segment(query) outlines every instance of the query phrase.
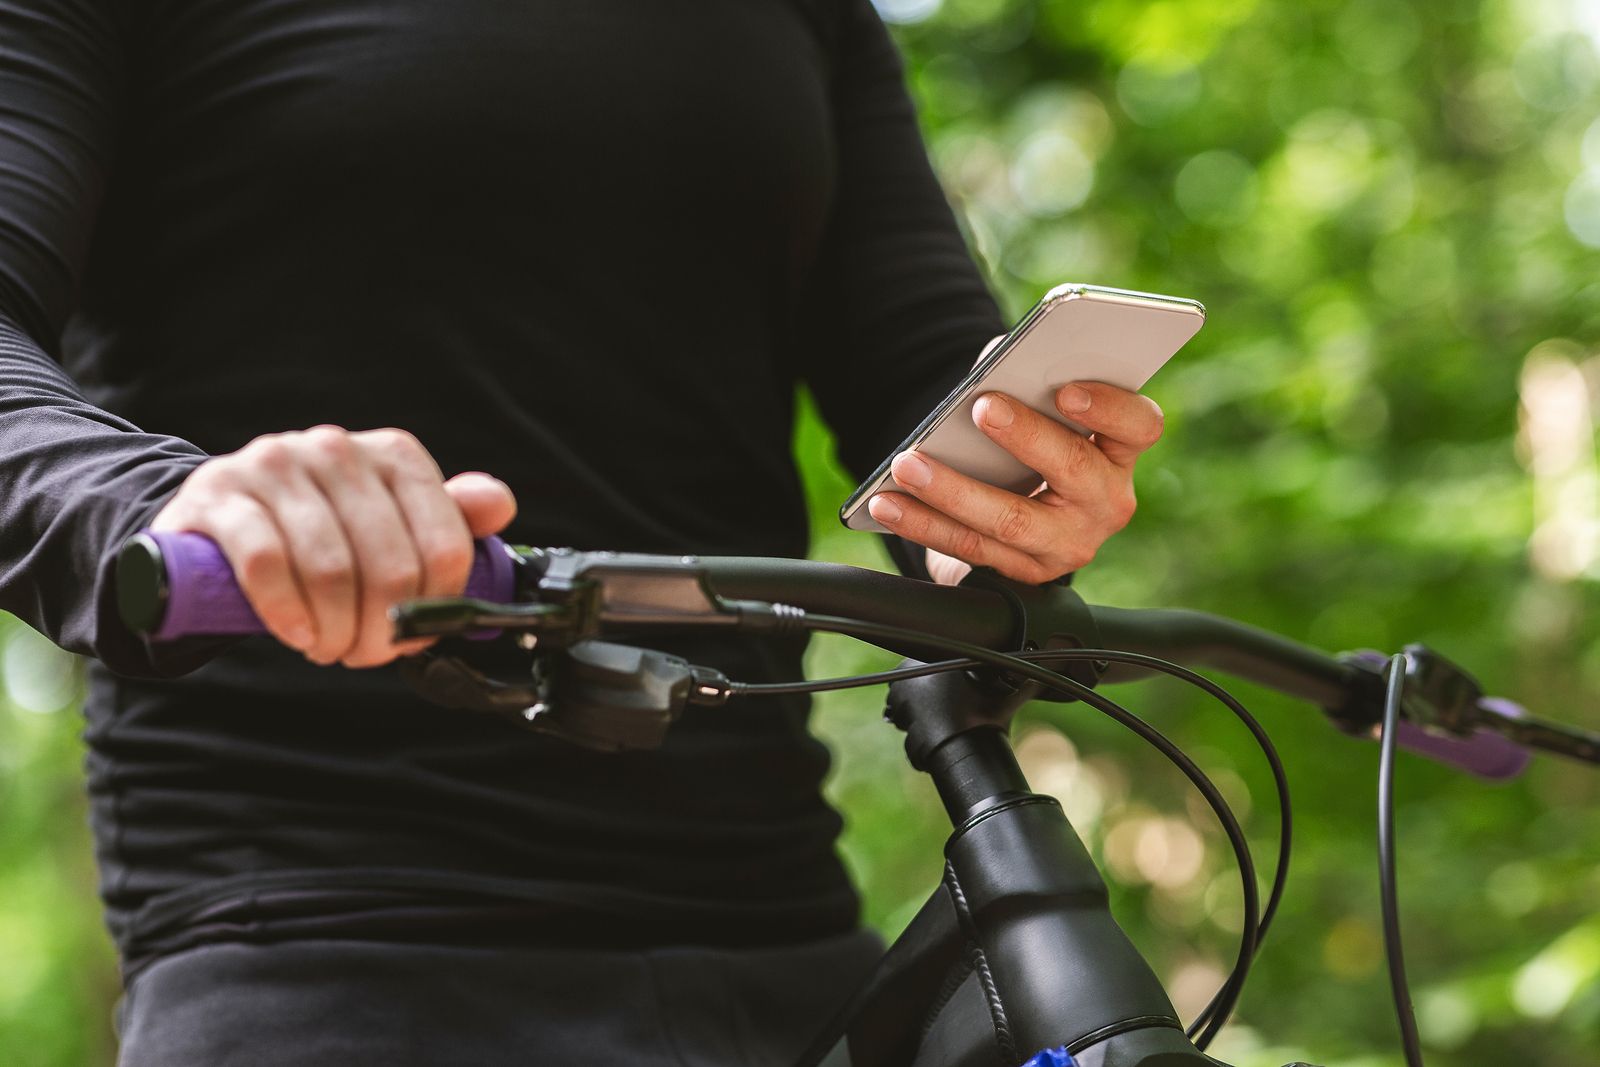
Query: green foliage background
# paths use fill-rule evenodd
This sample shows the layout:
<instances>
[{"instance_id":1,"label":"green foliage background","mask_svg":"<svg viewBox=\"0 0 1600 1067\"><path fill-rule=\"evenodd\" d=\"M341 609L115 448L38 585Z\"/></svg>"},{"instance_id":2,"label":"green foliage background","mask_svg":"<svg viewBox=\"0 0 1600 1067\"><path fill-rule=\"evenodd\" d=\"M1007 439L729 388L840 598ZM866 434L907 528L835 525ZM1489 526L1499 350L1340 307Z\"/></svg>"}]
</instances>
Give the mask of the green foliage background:
<instances>
[{"instance_id":1,"label":"green foliage background","mask_svg":"<svg viewBox=\"0 0 1600 1067\"><path fill-rule=\"evenodd\" d=\"M1525 0L1174 3L1169 0L879 0L897 27L935 159L1007 310L1018 314L1052 284L1071 279L1199 297L1210 323L1149 389L1169 413L1167 439L1140 465L1141 514L1079 579L1089 600L1122 605L1180 605L1230 614L1334 650L1427 641L1542 713L1600 728L1600 490L1592 415L1600 404L1600 13L1592 3ZM1409 757L1400 763L1401 885L1411 972L1431 1064L1456 1067L1510 1058L1551 1067L1600 1063L1600 775L1545 759L1514 786L1487 786ZM84 819L73 670L33 633L12 622L0 631L0 1063L45 1067L109 1063L115 973L98 915ZM1345 1067L1398 1064L1379 939L1373 835L1374 747L1336 735L1312 709L1240 686L1278 741L1290 770L1300 834L1289 898L1218 1055L1246 1067L1305 1060ZM1192 1014L1232 954L1239 890L1220 836L1162 760L1071 705L1034 710L1019 728L1020 750L1037 786L1058 793L1112 878L1119 915ZM930 789L908 770L870 692L825 700L817 721L839 756L831 791L850 819L843 848L865 891L869 920L893 934L936 882L943 829ZM1239 728L1179 688L1153 684L1119 693L1193 751L1241 807L1264 863L1276 833L1267 775ZM812 495L817 557L885 566L875 541L837 530L832 512L851 486L833 463L825 432L808 413L796 439ZM885 660L840 642L818 643L812 669L832 674Z\"/></svg>"}]
</instances>

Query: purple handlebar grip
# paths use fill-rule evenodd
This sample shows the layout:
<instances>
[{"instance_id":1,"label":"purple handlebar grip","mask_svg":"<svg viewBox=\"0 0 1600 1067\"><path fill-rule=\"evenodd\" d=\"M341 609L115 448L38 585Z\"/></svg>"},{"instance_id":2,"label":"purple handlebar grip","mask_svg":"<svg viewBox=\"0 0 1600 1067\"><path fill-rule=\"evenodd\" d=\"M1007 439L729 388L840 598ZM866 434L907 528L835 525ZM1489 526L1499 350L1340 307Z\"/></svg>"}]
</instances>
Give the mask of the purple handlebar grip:
<instances>
[{"instance_id":1,"label":"purple handlebar grip","mask_svg":"<svg viewBox=\"0 0 1600 1067\"><path fill-rule=\"evenodd\" d=\"M256 635L268 632L240 590L230 566L214 540L196 533L151 532L147 534L159 545L166 574L166 597L160 625L149 635L154 641L168 641L190 636L215 635ZM492 536L475 542L474 562L464 596L496 602L509 602L515 594L514 564L503 540ZM475 637L494 637L497 630L471 635Z\"/></svg>"},{"instance_id":2,"label":"purple handlebar grip","mask_svg":"<svg viewBox=\"0 0 1600 1067\"><path fill-rule=\"evenodd\" d=\"M1402 720L1398 724L1396 742L1398 746L1433 760L1453 766L1485 779L1502 780L1513 778L1522 772L1531 760L1530 754L1514 741L1488 729L1480 728L1467 738L1459 738L1430 732L1416 724ZM1527 717L1526 710L1503 698L1486 697L1479 700L1479 708L1512 719ZM1388 656L1372 650L1361 650L1353 655L1356 660L1378 671L1384 670L1389 660Z\"/></svg>"},{"instance_id":3,"label":"purple handlebar grip","mask_svg":"<svg viewBox=\"0 0 1600 1067\"><path fill-rule=\"evenodd\" d=\"M1516 777L1526 768L1531 759L1530 753L1511 739L1487 729L1479 728L1472 736L1462 739L1430 733L1415 724L1403 721L1398 724L1396 741L1398 745L1429 758L1455 766L1485 779L1504 780ZM1487 697L1480 700L1479 707L1488 712L1513 719L1525 717L1527 711L1512 702L1501 698Z\"/></svg>"},{"instance_id":4,"label":"purple handlebar grip","mask_svg":"<svg viewBox=\"0 0 1600 1067\"><path fill-rule=\"evenodd\" d=\"M166 595L160 626L149 634L153 641L168 641L188 636L211 635L253 635L267 632L235 581L231 567L216 543L205 535L162 531L147 534L158 544L166 577Z\"/></svg>"}]
</instances>

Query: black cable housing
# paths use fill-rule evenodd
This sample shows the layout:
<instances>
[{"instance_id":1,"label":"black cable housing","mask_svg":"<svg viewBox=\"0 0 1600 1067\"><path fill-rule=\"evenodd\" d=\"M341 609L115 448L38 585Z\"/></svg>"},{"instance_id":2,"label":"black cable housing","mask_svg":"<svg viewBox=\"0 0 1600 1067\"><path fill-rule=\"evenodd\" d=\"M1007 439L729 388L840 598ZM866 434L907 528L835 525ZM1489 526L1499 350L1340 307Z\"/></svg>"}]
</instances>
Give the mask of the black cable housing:
<instances>
[{"instance_id":1,"label":"black cable housing","mask_svg":"<svg viewBox=\"0 0 1600 1067\"><path fill-rule=\"evenodd\" d=\"M1273 776L1280 810L1279 850L1270 892L1257 929L1257 953L1285 893L1292 843L1292 811L1286 771L1268 733L1240 702L1218 684L1183 666L1143 654L1105 649L1063 649L1012 653L1016 658L1041 663L1064 661L1102 660L1122 663L1171 676L1197 687L1221 703L1245 725L1260 748ZM951 670L968 669L982 665L976 660L964 657L867 674L828 679L778 683L735 683L731 693L748 695L828 691L893 682ZM1190 1037L1210 1043L1237 1001L1243 987L1229 979L1186 1030Z\"/></svg>"},{"instance_id":2,"label":"black cable housing","mask_svg":"<svg viewBox=\"0 0 1600 1067\"><path fill-rule=\"evenodd\" d=\"M1408 1067L1423 1067L1423 1060L1404 963L1398 907L1395 862L1393 782L1398 721L1407 669L1406 656L1397 653L1389 662L1382 727L1378 781L1378 840L1380 887L1384 940L1390 983L1404 1051Z\"/></svg>"},{"instance_id":3,"label":"black cable housing","mask_svg":"<svg viewBox=\"0 0 1600 1067\"><path fill-rule=\"evenodd\" d=\"M810 631L838 633L869 641L914 642L938 646L985 666L998 668L1050 688L1064 691L1135 732L1177 767L1201 793L1221 823L1238 862L1244 899L1245 920L1241 932L1239 953L1229 978L1202 1016L1207 1019L1205 1029L1194 1042L1202 1050L1226 1020L1236 1002L1258 948L1262 916L1259 886L1249 844L1230 806L1205 773L1162 733L1108 698L1066 676L1043 667L1029 659L952 638L933 638L922 632L860 620L826 615L805 615L802 625ZM935 674L936 667L929 664L911 670ZM1059 650L1064 653L1077 653L1084 650Z\"/></svg>"}]
</instances>

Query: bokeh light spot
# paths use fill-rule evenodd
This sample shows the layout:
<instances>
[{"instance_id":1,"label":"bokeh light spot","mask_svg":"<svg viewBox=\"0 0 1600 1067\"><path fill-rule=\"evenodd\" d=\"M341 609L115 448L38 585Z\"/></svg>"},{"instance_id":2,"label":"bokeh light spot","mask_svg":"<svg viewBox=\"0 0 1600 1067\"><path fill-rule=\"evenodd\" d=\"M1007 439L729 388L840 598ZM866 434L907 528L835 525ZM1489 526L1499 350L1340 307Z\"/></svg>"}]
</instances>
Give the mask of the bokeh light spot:
<instances>
[{"instance_id":1,"label":"bokeh light spot","mask_svg":"<svg viewBox=\"0 0 1600 1067\"><path fill-rule=\"evenodd\" d=\"M885 21L893 23L906 24L924 21L936 14L942 5L942 0L872 0Z\"/></svg>"},{"instance_id":2,"label":"bokeh light spot","mask_svg":"<svg viewBox=\"0 0 1600 1067\"><path fill-rule=\"evenodd\" d=\"M35 713L52 713L70 705L77 693L76 659L27 627L15 626L6 633L3 653L0 657L0 671L8 699L16 708Z\"/></svg>"},{"instance_id":3,"label":"bokeh light spot","mask_svg":"<svg viewBox=\"0 0 1600 1067\"><path fill-rule=\"evenodd\" d=\"M1333 213L1359 194L1373 173L1373 149L1371 137L1365 125L1353 115L1339 109L1322 109L1300 120L1291 133L1290 142L1282 157L1283 169L1274 190L1278 200L1316 215Z\"/></svg>"},{"instance_id":4,"label":"bokeh light spot","mask_svg":"<svg viewBox=\"0 0 1600 1067\"><path fill-rule=\"evenodd\" d=\"M1201 78L1192 66L1173 66L1134 61L1123 67L1116 80L1117 101L1127 115L1140 125L1159 126L1176 120L1197 103L1201 93Z\"/></svg>"},{"instance_id":5,"label":"bokeh light spot","mask_svg":"<svg viewBox=\"0 0 1600 1067\"><path fill-rule=\"evenodd\" d=\"M1254 168L1244 158L1233 152L1224 150L1212 150L1195 155L1180 169L1175 182L1175 197L1180 208L1191 219L1201 224L1220 227L1236 224L1249 216L1257 201L1257 181Z\"/></svg>"},{"instance_id":6,"label":"bokeh light spot","mask_svg":"<svg viewBox=\"0 0 1600 1067\"><path fill-rule=\"evenodd\" d=\"M1026 140L1018 153L1011 172L1012 187L1024 209L1036 217L1057 215L1082 205L1093 186L1094 166L1075 141L1058 130L1046 129Z\"/></svg>"},{"instance_id":7,"label":"bokeh light spot","mask_svg":"<svg viewBox=\"0 0 1600 1067\"><path fill-rule=\"evenodd\" d=\"M1095 161L1105 152L1114 134L1113 123L1100 97L1083 90L1061 85L1048 84L1030 91L1007 114L1006 125L1014 141L1021 142L1043 130L1055 130L1073 141L1086 157Z\"/></svg>"},{"instance_id":8,"label":"bokeh light spot","mask_svg":"<svg viewBox=\"0 0 1600 1067\"><path fill-rule=\"evenodd\" d=\"M1519 441L1533 483L1536 526L1529 541L1530 561L1539 573L1557 581L1575 580L1600 564L1600 464L1595 455L1596 425L1586 373L1573 355L1574 344L1557 339L1536 345L1526 358L1520 383L1521 413ZM1587 365L1600 369L1600 361L1584 360Z\"/></svg>"},{"instance_id":9,"label":"bokeh light spot","mask_svg":"<svg viewBox=\"0 0 1600 1067\"><path fill-rule=\"evenodd\" d=\"M1031 787L1036 791L1056 798L1076 830L1082 835L1091 835L1098 825L1105 805L1105 791L1095 771L1080 761L1073 743L1055 728L1038 726L1023 733L1015 747L1018 761Z\"/></svg>"},{"instance_id":10,"label":"bokeh light spot","mask_svg":"<svg viewBox=\"0 0 1600 1067\"><path fill-rule=\"evenodd\" d=\"M1478 1029L1480 1019L1477 1007L1469 996L1459 990L1445 988L1428 990L1415 999L1416 1018L1421 1037L1427 1044L1444 1049L1458 1048L1467 1042Z\"/></svg>"},{"instance_id":11,"label":"bokeh light spot","mask_svg":"<svg viewBox=\"0 0 1600 1067\"><path fill-rule=\"evenodd\" d=\"M1518 1012L1530 1018L1549 1020L1561 1014L1573 1000L1576 994L1600 972L1600 947L1594 938L1579 938L1569 934L1541 953L1517 971L1511 985L1511 1000Z\"/></svg>"},{"instance_id":12,"label":"bokeh light spot","mask_svg":"<svg viewBox=\"0 0 1600 1067\"><path fill-rule=\"evenodd\" d=\"M1566 32L1528 39L1518 50L1512 65L1512 74L1518 93L1531 105L1546 111L1559 112L1580 104L1600 80L1600 64L1592 42L1581 34Z\"/></svg>"},{"instance_id":13,"label":"bokeh light spot","mask_svg":"<svg viewBox=\"0 0 1600 1067\"><path fill-rule=\"evenodd\" d=\"M1141 826L1135 842L1133 860L1144 881L1164 889L1177 889L1191 884L1202 872L1205 855L1204 842L1199 833L1186 821L1166 818L1146 820Z\"/></svg>"},{"instance_id":14,"label":"bokeh light spot","mask_svg":"<svg viewBox=\"0 0 1600 1067\"><path fill-rule=\"evenodd\" d=\"M1346 981L1359 981L1377 971L1382 955L1382 945L1379 933L1369 920L1354 916L1346 916L1335 923L1326 935L1323 946L1323 963L1331 974Z\"/></svg>"},{"instance_id":15,"label":"bokeh light spot","mask_svg":"<svg viewBox=\"0 0 1600 1067\"><path fill-rule=\"evenodd\" d=\"M1564 216L1567 228L1580 242L1592 248L1600 248L1600 167L1583 171L1569 186L1563 200Z\"/></svg>"},{"instance_id":16,"label":"bokeh light spot","mask_svg":"<svg viewBox=\"0 0 1600 1067\"><path fill-rule=\"evenodd\" d=\"M1368 1L1345 4L1334 24L1335 38L1342 56L1353 67L1367 74L1385 74L1401 68L1415 51L1420 39L1420 30L1417 19L1409 5L1402 3L1384 3Z\"/></svg>"},{"instance_id":17,"label":"bokeh light spot","mask_svg":"<svg viewBox=\"0 0 1600 1067\"><path fill-rule=\"evenodd\" d=\"M1373 288L1381 299L1395 306L1413 307L1444 299L1452 293L1456 283L1457 259L1452 241L1445 232L1434 230L1405 229L1390 235L1379 242L1373 250L1370 271Z\"/></svg>"},{"instance_id":18,"label":"bokeh light spot","mask_svg":"<svg viewBox=\"0 0 1600 1067\"><path fill-rule=\"evenodd\" d=\"M1227 971L1217 962L1212 960L1192 959L1181 963L1163 983L1180 1017L1187 1020L1195 1018L1215 994L1227 978Z\"/></svg>"}]
</instances>

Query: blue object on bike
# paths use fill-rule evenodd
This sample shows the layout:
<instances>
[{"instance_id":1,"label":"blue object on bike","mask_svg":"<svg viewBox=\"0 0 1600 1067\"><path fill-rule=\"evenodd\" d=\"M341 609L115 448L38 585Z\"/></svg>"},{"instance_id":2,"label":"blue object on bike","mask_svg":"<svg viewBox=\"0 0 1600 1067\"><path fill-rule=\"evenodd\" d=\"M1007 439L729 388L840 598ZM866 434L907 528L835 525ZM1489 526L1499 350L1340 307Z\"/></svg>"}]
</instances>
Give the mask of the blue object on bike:
<instances>
[{"instance_id":1,"label":"blue object on bike","mask_svg":"<svg viewBox=\"0 0 1600 1067\"><path fill-rule=\"evenodd\" d=\"M1075 1067L1076 1061L1063 1045L1054 1049L1043 1050L1025 1063L1021 1067Z\"/></svg>"}]
</instances>

